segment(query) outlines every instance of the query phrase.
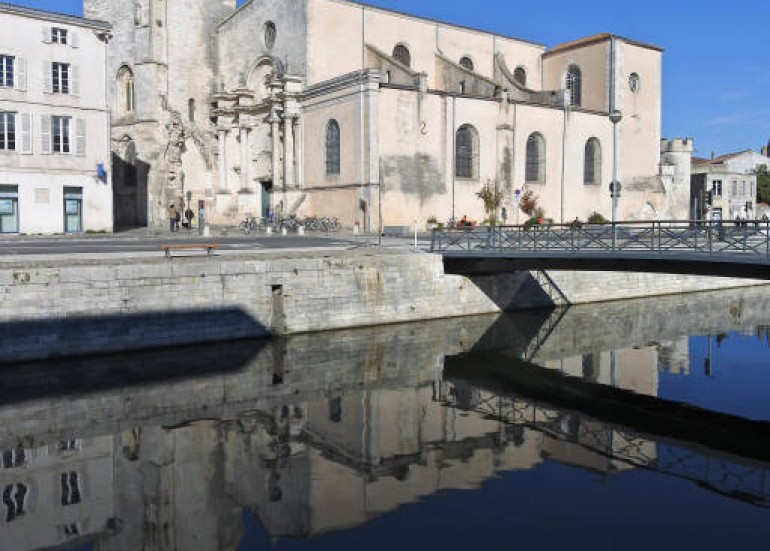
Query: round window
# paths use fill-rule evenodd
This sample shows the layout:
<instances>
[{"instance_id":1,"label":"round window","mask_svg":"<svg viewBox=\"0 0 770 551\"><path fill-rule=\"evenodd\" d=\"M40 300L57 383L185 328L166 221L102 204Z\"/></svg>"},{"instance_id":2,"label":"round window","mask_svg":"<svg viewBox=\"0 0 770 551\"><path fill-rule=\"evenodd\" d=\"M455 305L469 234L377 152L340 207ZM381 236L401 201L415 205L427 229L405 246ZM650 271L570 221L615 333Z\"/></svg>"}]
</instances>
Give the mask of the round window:
<instances>
[{"instance_id":1,"label":"round window","mask_svg":"<svg viewBox=\"0 0 770 551\"><path fill-rule=\"evenodd\" d=\"M268 21L265 25L264 30L264 41L265 47L269 50L273 48L275 44L277 33L276 26L272 21Z\"/></svg>"},{"instance_id":2,"label":"round window","mask_svg":"<svg viewBox=\"0 0 770 551\"><path fill-rule=\"evenodd\" d=\"M633 93L637 93L640 88L640 76L636 73L632 73L629 77L629 88Z\"/></svg>"}]
</instances>

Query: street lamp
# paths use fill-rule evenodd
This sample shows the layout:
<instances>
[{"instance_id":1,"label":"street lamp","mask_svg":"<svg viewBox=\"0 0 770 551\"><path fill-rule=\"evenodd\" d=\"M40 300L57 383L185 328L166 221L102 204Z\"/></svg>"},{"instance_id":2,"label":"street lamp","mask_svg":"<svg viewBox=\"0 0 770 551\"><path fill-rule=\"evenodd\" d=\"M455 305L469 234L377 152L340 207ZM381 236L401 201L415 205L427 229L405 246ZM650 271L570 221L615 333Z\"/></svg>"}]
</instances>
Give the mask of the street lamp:
<instances>
[{"instance_id":1,"label":"street lamp","mask_svg":"<svg viewBox=\"0 0 770 551\"><path fill-rule=\"evenodd\" d=\"M609 116L610 120L613 125L613 170L612 181L610 184L610 191L612 202L612 219L613 229L612 240L613 250L616 250L618 213L618 205L621 189L621 185L618 179L618 156L617 152L618 148L617 125L622 119L622 114L619 110L615 109L610 112Z\"/></svg>"},{"instance_id":2,"label":"street lamp","mask_svg":"<svg viewBox=\"0 0 770 551\"><path fill-rule=\"evenodd\" d=\"M614 110L608 115L613 125L613 170L612 181L610 185L610 189L612 201L612 222L615 223L618 221L618 200L620 196L621 186L618 180L618 157L617 153L618 147L617 124L622 120L622 113L618 110Z\"/></svg>"}]
</instances>

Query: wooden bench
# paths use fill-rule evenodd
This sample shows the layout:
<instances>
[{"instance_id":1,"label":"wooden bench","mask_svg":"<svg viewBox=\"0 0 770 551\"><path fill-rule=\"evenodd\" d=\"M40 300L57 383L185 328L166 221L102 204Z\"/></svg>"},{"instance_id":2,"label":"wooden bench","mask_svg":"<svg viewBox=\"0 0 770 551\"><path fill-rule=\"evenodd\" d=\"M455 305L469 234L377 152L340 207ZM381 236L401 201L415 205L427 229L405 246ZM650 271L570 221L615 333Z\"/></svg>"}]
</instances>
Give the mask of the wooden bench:
<instances>
[{"instance_id":1,"label":"wooden bench","mask_svg":"<svg viewBox=\"0 0 770 551\"><path fill-rule=\"evenodd\" d=\"M172 258L172 251L178 250L206 250L207 255L211 255L213 251L219 248L219 245L215 244L191 244L184 243L180 244L170 244L162 245L161 248L165 253L165 258Z\"/></svg>"}]
</instances>

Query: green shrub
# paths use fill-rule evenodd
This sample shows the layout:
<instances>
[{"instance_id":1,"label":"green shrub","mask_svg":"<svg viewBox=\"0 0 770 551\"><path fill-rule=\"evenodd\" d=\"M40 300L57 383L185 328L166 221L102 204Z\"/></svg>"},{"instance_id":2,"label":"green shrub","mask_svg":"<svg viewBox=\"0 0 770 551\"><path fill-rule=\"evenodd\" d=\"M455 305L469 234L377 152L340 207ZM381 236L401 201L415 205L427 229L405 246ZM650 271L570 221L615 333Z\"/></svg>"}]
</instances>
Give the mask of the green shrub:
<instances>
[{"instance_id":1,"label":"green shrub","mask_svg":"<svg viewBox=\"0 0 770 551\"><path fill-rule=\"evenodd\" d=\"M592 224L605 224L609 221L601 214L595 211L589 215L587 219L587 223Z\"/></svg>"}]
</instances>

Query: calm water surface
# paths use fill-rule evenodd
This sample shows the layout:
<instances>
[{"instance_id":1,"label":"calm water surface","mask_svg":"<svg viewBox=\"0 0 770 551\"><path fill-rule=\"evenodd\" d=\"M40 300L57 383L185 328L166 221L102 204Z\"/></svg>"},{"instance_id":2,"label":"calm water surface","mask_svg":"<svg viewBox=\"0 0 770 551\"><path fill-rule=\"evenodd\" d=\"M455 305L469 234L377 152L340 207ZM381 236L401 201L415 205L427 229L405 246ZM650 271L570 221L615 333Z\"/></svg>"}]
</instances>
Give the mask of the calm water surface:
<instances>
[{"instance_id":1,"label":"calm water surface","mask_svg":"<svg viewBox=\"0 0 770 551\"><path fill-rule=\"evenodd\" d=\"M745 290L304 336L270 342L245 342L68 362L4 367L0 372L0 488L0 549L144 550L468 549L480 545L524 549L746 549L766 547L770 531L770 289Z\"/></svg>"}]
</instances>

